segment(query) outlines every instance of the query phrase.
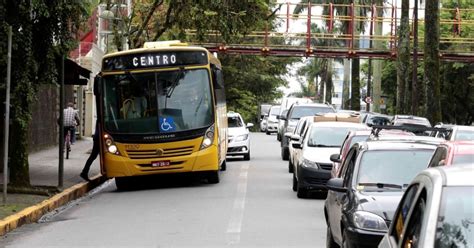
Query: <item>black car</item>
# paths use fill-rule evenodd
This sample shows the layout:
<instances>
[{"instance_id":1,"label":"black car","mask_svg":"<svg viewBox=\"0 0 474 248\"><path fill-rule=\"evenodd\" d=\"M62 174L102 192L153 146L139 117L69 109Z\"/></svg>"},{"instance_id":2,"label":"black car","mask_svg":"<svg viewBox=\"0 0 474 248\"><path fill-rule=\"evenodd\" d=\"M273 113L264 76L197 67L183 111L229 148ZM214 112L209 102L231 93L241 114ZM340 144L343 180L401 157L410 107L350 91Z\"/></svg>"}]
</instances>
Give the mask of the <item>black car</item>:
<instances>
[{"instance_id":1,"label":"black car","mask_svg":"<svg viewBox=\"0 0 474 248\"><path fill-rule=\"evenodd\" d=\"M288 111L287 116L280 116L280 120L284 120L284 124L283 129L281 140L281 156L283 160L289 160L289 138L284 136L287 132L292 133L294 130L299 119L306 116L313 116L319 113L336 113L335 109L331 105L319 103L308 103L306 104L293 104Z\"/></svg>"},{"instance_id":2,"label":"black car","mask_svg":"<svg viewBox=\"0 0 474 248\"><path fill-rule=\"evenodd\" d=\"M436 148L436 144L442 142L415 140L417 141L398 141L371 141L356 143L347 154L337 177L329 180L327 184L328 192L324 210L327 226L327 247L376 247L386 232L405 189L413 178L421 171L426 168L431 156Z\"/></svg>"}]
</instances>

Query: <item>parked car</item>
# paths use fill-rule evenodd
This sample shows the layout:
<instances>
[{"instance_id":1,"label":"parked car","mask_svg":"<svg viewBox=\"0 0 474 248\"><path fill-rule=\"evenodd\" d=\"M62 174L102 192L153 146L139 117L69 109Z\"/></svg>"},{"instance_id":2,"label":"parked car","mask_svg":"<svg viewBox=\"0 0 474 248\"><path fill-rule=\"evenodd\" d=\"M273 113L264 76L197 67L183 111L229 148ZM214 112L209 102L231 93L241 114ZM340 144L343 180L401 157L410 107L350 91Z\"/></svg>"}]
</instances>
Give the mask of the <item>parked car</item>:
<instances>
[{"instance_id":1,"label":"parked car","mask_svg":"<svg viewBox=\"0 0 474 248\"><path fill-rule=\"evenodd\" d=\"M327 183L328 193L325 203L324 211L327 225L327 241L328 247L376 247L387 230L397 205L410 181L421 171L426 168L429 160L437 146L431 143L402 141L365 141L367 142L356 143L349 151L344 160L338 177L330 179Z\"/></svg>"},{"instance_id":2,"label":"parked car","mask_svg":"<svg viewBox=\"0 0 474 248\"><path fill-rule=\"evenodd\" d=\"M259 106L259 110L260 116L259 114L260 126L260 131L262 132L266 132L267 121L270 109L272 105L270 104L262 104Z\"/></svg>"},{"instance_id":3,"label":"parked car","mask_svg":"<svg viewBox=\"0 0 474 248\"><path fill-rule=\"evenodd\" d=\"M398 206L388 231L384 236L378 247L383 248L408 247L474 247L474 227L473 223L474 215L474 199L472 195L474 191L474 163L463 166L449 167L440 167L428 169L421 172L410 184Z\"/></svg>"},{"instance_id":4,"label":"parked car","mask_svg":"<svg viewBox=\"0 0 474 248\"><path fill-rule=\"evenodd\" d=\"M292 105L288 112L287 116L280 116L280 120L284 120L283 130L283 134L288 133L292 133L294 130L299 119L306 116L315 116L316 114L333 113L337 112L331 105L318 103L300 104L297 103ZM281 156L283 160L288 160L289 156L289 152L288 143L289 139L283 135L281 142Z\"/></svg>"},{"instance_id":5,"label":"parked car","mask_svg":"<svg viewBox=\"0 0 474 248\"><path fill-rule=\"evenodd\" d=\"M443 143L438 146L429 163L429 167L444 166L456 165L461 164L470 163L474 163L474 141L448 141Z\"/></svg>"},{"instance_id":6,"label":"parked car","mask_svg":"<svg viewBox=\"0 0 474 248\"><path fill-rule=\"evenodd\" d=\"M388 125L390 124L393 117L388 115L381 114L375 113L367 113L362 120L362 124L363 123L369 126L378 125Z\"/></svg>"},{"instance_id":7,"label":"parked car","mask_svg":"<svg viewBox=\"0 0 474 248\"><path fill-rule=\"evenodd\" d=\"M278 116L280 112L280 106L276 105L273 105L270 109L267 119L266 134L269 135L272 133L276 133L278 130L278 125L279 119L278 121Z\"/></svg>"},{"instance_id":8,"label":"parked car","mask_svg":"<svg viewBox=\"0 0 474 248\"><path fill-rule=\"evenodd\" d=\"M289 173L293 173L294 169L294 164L299 156L300 151L301 153L301 149L297 149L292 146L293 143L298 142L296 143L301 142L300 138L304 137L304 136L307 131L309 127L314 121L314 117L312 116L308 116L306 117L302 117L298 122L293 133L286 133L286 137L289 141L289 160L288 167Z\"/></svg>"},{"instance_id":9,"label":"parked car","mask_svg":"<svg viewBox=\"0 0 474 248\"><path fill-rule=\"evenodd\" d=\"M412 132L413 132L418 135L429 135L430 133L431 132L423 131L417 131L417 128L422 128L431 127L431 124L427 118L409 115L395 115L390 123L395 126L401 126L408 127L412 128Z\"/></svg>"},{"instance_id":10,"label":"parked car","mask_svg":"<svg viewBox=\"0 0 474 248\"><path fill-rule=\"evenodd\" d=\"M292 187L297 193L298 198L306 197L307 193L311 191L316 192L327 192L326 183L331 177L332 162L330 160L330 155L338 152L347 133L351 130L361 130L367 127L361 123L339 122L331 121L329 122L316 122L312 123L304 137L300 138L301 142L296 142L291 145L296 149L301 149L294 161L293 185Z\"/></svg>"},{"instance_id":11,"label":"parked car","mask_svg":"<svg viewBox=\"0 0 474 248\"><path fill-rule=\"evenodd\" d=\"M431 136L443 138L450 141L458 141L462 140L467 141L474 141L474 126L450 125L452 124L439 124L434 127L438 128L442 128L446 130L440 131L436 130L431 133Z\"/></svg>"},{"instance_id":12,"label":"parked car","mask_svg":"<svg viewBox=\"0 0 474 248\"><path fill-rule=\"evenodd\" d=\"M250 160L250 143L249 128L253 127L253 123L248 123L246 124L239 113L231 112L227 113L228 123L228 145L227 156L243 156L244 160Z\"/></svg>"},{"instance_id":13,"label":"parked car","mask_svg":"<svg viewBox=\"0 0 474 248\"><path fill-rule=\"evenodd\" d=\"M279 116L283 116L286 117L288 111L291 107L292 105L297 104L301 104L310 103L314 102L311 99L307 98L288 97L284 97L281 102ZM284 119L279 119L277 138L278 141L281 141L282 137L284 134L283 130L284 124L285 123Z\"/></svg>"}]
</instances>

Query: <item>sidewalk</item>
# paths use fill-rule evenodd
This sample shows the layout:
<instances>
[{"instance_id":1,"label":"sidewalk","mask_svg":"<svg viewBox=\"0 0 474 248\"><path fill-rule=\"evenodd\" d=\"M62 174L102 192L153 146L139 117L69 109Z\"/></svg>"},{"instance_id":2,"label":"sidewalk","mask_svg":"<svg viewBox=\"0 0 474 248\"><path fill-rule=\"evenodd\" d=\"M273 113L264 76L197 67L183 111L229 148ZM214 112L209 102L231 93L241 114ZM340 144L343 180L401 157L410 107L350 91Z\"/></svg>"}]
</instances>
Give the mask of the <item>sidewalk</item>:
<instances>
[{"instance_id":1,"label":"sidewalk","mask_svg":"<svg viewBox=\"0 0 474 248\"><path fill-rule=\"evenodd\" d=\"M37 221L42 215L86 194L90 190L103 182L104 178L100 177L99 158L94 161L89 172L89 177L94 181L88 182L84 181L79 175L91 151L93 142L91 138L82 138L73 145L69 158L64 160L64 169L63 186L58 194L50 197L28 194L19 194L7 193L7 205L0 207L1 213L5 218L0 218L0 236L24 224L31 223ZM59 158L58 146L29 154L29 162L30 182L32 186L47 186L58 187L58 168ZM3 175L0 179L0 184L3 184Z\"/></svg>"}]
</instances>

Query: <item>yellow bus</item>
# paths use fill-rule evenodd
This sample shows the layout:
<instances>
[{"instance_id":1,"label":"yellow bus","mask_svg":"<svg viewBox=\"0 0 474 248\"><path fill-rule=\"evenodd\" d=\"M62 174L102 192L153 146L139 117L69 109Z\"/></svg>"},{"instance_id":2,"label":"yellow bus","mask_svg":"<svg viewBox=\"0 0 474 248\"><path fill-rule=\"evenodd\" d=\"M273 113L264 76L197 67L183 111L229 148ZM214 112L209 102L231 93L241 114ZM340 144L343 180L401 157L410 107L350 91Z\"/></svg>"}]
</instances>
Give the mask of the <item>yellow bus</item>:
<instances>
[{"instance_id":1,"label":"yellow bus","mask_svg":"<svg viewBox=\"0 0 474 248\"><path fill-rule=\"evenodd\" d=\"M101 165L101 172L109 178L114 178L118 189L127 189L133 177L156 174L175 173L187 173L200 174L210 183L219 183L219 171L226 169L225 161L227 149L227 125L225 93L220 61L205 48L192 46L176 41L148 42L141 48L104 55L101 71L96 78L94 87L100 129Z\"/></svg>"}]
</instances>

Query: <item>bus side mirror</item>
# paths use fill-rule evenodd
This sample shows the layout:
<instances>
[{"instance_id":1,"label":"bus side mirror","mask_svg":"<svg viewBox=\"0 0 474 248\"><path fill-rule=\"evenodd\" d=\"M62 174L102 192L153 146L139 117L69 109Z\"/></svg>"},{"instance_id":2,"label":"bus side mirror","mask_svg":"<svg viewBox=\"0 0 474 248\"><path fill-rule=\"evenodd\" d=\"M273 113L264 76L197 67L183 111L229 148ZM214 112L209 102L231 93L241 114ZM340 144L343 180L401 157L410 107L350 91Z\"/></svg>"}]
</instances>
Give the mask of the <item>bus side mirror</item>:
<instances>
[{"instance_id":1,"label":"bus side mirror","mask_svg":"<svg viewBox=\"0 0 474 248\"><path fill-rule=\"evenodd\" d=\"M93 89L94 95L101 95L102 81L102 77L100 76L96 76L94 79L94 84Z\"/></svg>"},{"instance_id":2,"label":"bus side mirror","mask_svg":"<svg viewBox=\"0 0 474 248\"><path fill-rule=\"evenodd\" d=\"M213 76L213 80L214 88L217 89L224 89L224 83L222 70L221 70L217 68L213 68L212 71Z\"/></svg>"}]
</instances>

